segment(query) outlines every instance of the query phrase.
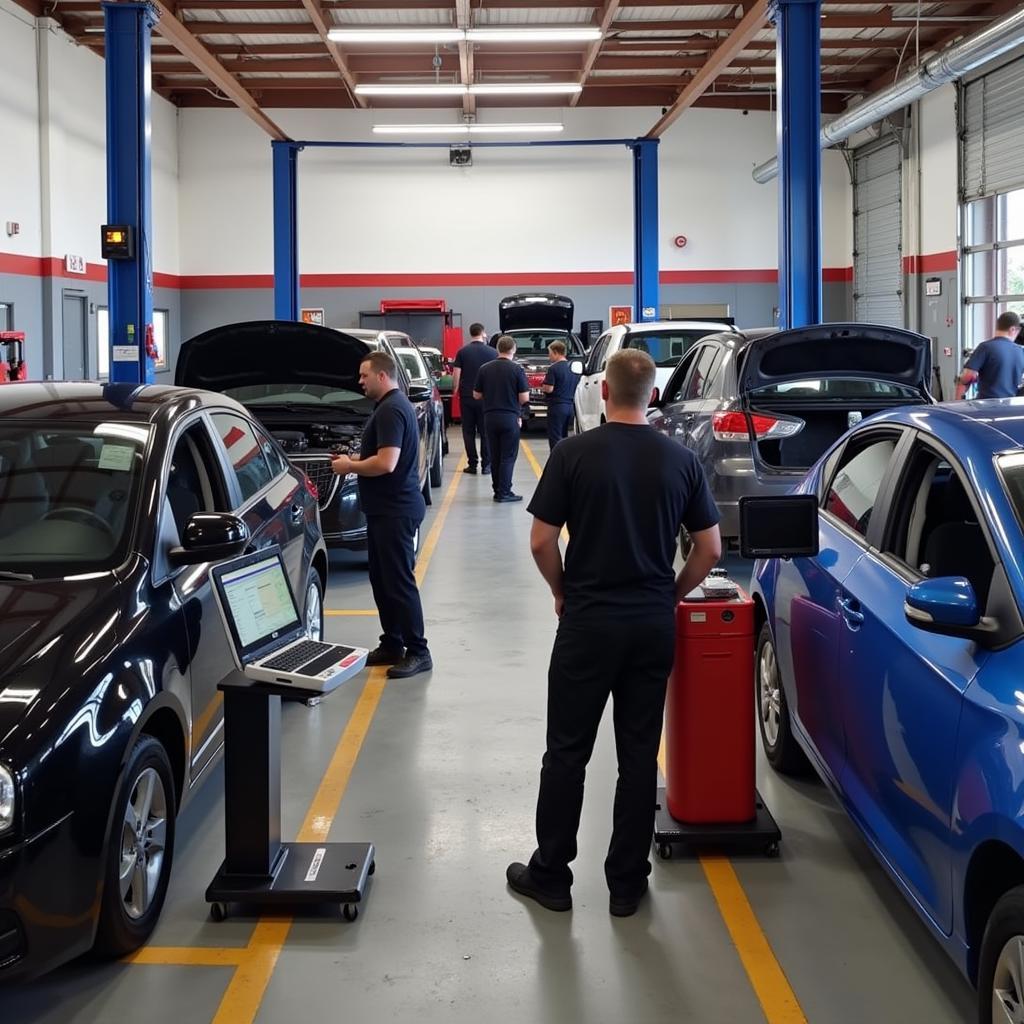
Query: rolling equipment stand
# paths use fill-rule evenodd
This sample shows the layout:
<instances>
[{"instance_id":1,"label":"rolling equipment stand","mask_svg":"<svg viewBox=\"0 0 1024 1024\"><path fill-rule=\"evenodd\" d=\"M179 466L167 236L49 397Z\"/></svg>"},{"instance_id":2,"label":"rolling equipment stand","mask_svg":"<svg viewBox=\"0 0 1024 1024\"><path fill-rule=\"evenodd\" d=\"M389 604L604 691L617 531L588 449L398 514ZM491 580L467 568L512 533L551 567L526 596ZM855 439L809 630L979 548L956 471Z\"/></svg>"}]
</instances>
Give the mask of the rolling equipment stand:
<instances>
[{"instance_id":1,"label":"rolling equipment stand","mask_svg":"<svg viewBox=\"0 0 1024 1024\"><path fill-rule=\"evenodd\" d=\"M742 848L776 856L782 834L755 787L755 729L752 692L754 649L754 604L748 596L720 573L712 577L676 607L677 634L675 660L665 702L666 786L658 791L654 839L659 857L669 859L676 845L691 848Z\"/></svg>"},{"instance_id":2,"label":"rolling equipment stand","mask_svg":"<svg viewBox=\"0 0 1024 1024\"><path fill-rule=\"evenodd\" d=\"M237 682L224 682L218 687L224 694L225 817L225 860L205 893L213 921L225 920L230 903L263 905L338 903L346 921L356 920L368 877L375 871L375 847L368 843L306 843L281 841L280 730L281 696L297 696L297 687L252 682L239 678ZM298 696L319 697L319 692L298 690Z\"/></svg>"}]
</instances>

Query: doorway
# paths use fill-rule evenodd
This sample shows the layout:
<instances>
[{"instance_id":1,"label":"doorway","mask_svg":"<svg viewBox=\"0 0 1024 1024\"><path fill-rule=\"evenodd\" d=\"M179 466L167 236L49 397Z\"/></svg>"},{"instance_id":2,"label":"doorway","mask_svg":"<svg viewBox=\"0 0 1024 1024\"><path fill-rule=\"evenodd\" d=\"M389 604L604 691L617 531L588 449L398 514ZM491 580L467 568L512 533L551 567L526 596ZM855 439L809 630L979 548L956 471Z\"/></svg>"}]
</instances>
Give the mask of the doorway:
<instances>
[{"instance_id":1,"label":"doorway","mask_svg":"<svg viewBox=\"0 0 1024 1024\"><path fill-rule=\"evenodd\" d=\"M88 330L87 299L85 295L63 292L63 380L88 380Z\"/></svg>"}]
</instances>

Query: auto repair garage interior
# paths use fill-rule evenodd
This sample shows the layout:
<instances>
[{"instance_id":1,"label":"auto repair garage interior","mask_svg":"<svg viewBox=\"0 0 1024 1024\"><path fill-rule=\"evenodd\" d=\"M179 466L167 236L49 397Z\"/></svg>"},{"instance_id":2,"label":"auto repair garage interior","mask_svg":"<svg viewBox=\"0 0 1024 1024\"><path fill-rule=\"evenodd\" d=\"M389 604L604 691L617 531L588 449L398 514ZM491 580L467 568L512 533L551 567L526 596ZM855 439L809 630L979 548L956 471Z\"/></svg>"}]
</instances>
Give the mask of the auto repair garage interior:
<instances>
[{"instance_id":1,"label":"auto repair garage interior","mask_svg":"<svg viewBox=\"0 0 1024 1024\"><path fill-rule=\"evenodd\" d=\"M417 568L434 671L402 680L368 668L322 699L282 703L279 742L236 753L243 789L269 797L227 808L222 694L168 719L147 716L160 679L134 704L95 679L70 714L65 706L101 640L89 633L57 679L33 670L72 636L59 592L89 575L64 565L40 581L4 556L0 584L0 1020L8 1023L373 1021L900 1022L1024 1021L1024 695L1011 661L1021 651L1021 413L953 402L963 364L1007 310L1024 312L1024 10L1017 3L793 0L668 4L639 0L153 0L151 5L77 0L0 0L0 365L1 385L0 409L23 388L54 416L85 416L90 398L136 409L140 382L175 386L186 342L232 323L298 321L322 330L394 328L439 351L443 371L476 320L497 337L499 302L509 295L566 295L585 383L603 367L593 354L614 324L706 322L722 350L823 322L873 326L806 335L800 383L828 392L852 352L849 375L896 399L844 406L841 426L803 466L874 410L889 420L818 469L820 552L754 565L731 538L720 566L758 601L739 643L743 698L692 724L703 745L684 784L713 808L729 773L717 737L741 731L725 759L755 757L757 794L782 835L758 844L652 842L650 892L631 917L610 916L603 869L616 776L614 737L607 713L588 773L570 913L554 913L509 891L505 865L529 857L545 728L547 665L557 624L548 590L530 558L528 503L549 453L543 427L525 430L513 481L525 504L493 504L487 479L467 474L459 423L447 421L447 451L421 533ZM961 481L970 519L935 528L972 530L995 567L984 585L946 559L960 596L930 584L920 523L908 512L919 558L899 577L882 528L833 503L845 465L878 468L873 500L900 516L898 464L914 444L933 454L914 508L931 517L936 481ZM206 895L232 843L225 816L253 842L360 843L359 901L268 906ZM122 840L128 748L105 791L65 751L96 751L125 736L165 746L176 775L164 811L196 780L151 878L117 890ZM330 543L324 639L372 649L379 630L363 552ZM259 342L250 330L223 348L218 374L259 363L267 381L299 359L287 332ZM121 446L103 443L99 470L124 470L136 427L111 413ZM757 452L740 412L739 436L722 429L757 492ZM87 955L109 914L126 916L117 956ZM836 605L816 604L814 579L835 581ZM704 692L727 685L728 669L689 682ZM3 474L18 459L0 424ZM68 398L55 381L101 382ZM897 602L878 579L902 579ZM871 561L874 582L849 583ZM945 550L976 548L950 533ZM51 754L64 776L46 781Z\"/></svg>"}]
</instances>

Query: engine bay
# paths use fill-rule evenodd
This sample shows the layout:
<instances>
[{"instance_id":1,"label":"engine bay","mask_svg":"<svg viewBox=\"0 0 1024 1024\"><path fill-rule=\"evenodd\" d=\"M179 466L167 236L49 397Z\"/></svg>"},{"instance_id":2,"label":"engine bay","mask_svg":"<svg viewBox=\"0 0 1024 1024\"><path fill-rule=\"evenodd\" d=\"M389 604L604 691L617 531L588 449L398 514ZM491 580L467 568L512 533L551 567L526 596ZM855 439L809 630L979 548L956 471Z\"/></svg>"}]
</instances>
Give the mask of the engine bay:
<instances>
[{"instance_id":1,"label":"engine bay","mask_svg":"<svg viewBox=\"0 0 1024 1024\"><path fill-rule=\"evenodd\" d=\"M360 425L341 423L339 424L312 424L302 429L288 428L278 429L267 424L274 437L289 456L293 455L326 453L351 454L359 451L362 429Z\"/></svg>"}]
</instances>

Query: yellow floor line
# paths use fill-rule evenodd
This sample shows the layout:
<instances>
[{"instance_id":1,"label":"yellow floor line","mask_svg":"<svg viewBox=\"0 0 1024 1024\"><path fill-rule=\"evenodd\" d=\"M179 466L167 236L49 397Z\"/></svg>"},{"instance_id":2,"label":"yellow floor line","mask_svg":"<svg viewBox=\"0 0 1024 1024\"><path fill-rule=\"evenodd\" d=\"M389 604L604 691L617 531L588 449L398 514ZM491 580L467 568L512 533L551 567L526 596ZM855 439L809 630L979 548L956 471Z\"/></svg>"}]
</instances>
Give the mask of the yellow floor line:
<instances>
[{"instance_id":1,"label":"yellow floor line","mask_svg":"<svg viewBox=\"0 0 1024 1024\"><path fill-rule=\"evenodd\" d=\"M807 1024L805 1015L755 915L740 881L728 858L702 855L699 859L706 879L714 896L721 915L766 1018L767 1024ZM666 776L665 737L663 732L657 760L662 776Z\"/></svg>"},{"instance_id":2,"label":"yellow floor line","mask_svg":"<svg viewBox=\"0 0 1024 1024\"><path fill-rule=\"evenodd\" d=\"M372 669L311 804L296 841L303 842L322 841L326 839L348 784L355 763L371 724L387 681L386 669L379 667ZM292 925L292 919L261 919L255 928L244 957L235 971L220 1003L212 1024L252 1024L258 1012L267 987ZM416 571L417 583L422 584L462 477L464 460L460 460L441 507L420 554Z\"/></svg>"},{"instance_id":3,"label":"yellow floor line","mask_svg":"<svg viewBox=\"0 0 1024 1024\"><path fill-rule=\"evenodd\" d=\"M521 440L520 444L523 451L534 472L538 479L542 476L542 468L537 458L525 440Z\"/></svg>"},{"instance_id":4,"label":"yellow floor line","mask_svg":"<svg viewBox=\"0 0 1024 1024\"><path fill-rule=\"evenodd\" d=\"M142 965L205 966L215 967L238 966L248 958L248 950L244 947L169 947L147 946L125 958L123 962Z\"/></svg>"}]
</instances>

